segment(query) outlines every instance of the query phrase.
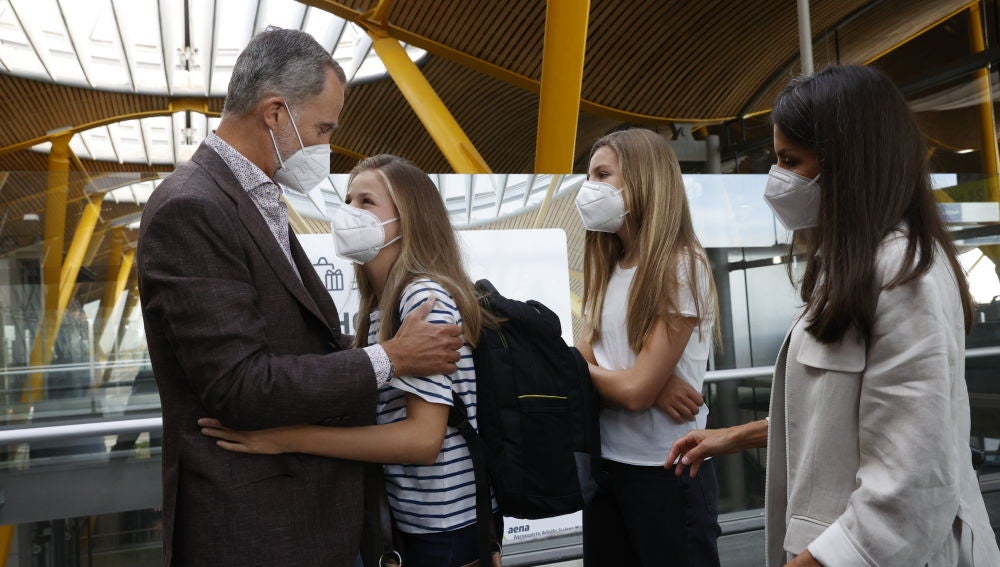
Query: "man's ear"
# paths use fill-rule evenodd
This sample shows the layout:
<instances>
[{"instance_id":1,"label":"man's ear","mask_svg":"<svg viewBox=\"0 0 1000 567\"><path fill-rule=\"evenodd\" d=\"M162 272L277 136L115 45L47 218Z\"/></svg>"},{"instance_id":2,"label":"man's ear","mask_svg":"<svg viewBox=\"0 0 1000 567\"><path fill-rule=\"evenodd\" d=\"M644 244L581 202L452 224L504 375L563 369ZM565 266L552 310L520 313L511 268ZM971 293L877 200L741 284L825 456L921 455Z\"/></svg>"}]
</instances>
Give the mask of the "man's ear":
<instances>
[{"instance_id":1,"label":"man's ear","mask_svg":"<svg viewBox=\"0 0 1000 567\"><path fill-rule=\"evenodd\" d=\"M283 97L271 96L263 99L258 105L258 112L267 128L273 130L280 130L281 121L285 119L281 116L288 113L282 111L285 105Z\"/></svg>"}]
</instances>

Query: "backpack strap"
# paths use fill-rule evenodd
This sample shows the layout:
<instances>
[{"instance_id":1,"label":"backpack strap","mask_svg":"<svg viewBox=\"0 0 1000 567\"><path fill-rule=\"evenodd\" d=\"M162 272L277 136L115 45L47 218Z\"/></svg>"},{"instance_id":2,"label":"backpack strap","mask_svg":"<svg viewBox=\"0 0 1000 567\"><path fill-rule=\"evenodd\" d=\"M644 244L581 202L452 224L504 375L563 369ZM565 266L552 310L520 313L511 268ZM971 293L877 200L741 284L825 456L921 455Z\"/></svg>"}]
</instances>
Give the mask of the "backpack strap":
<instances>
[{"instance_id":1,"label":"backpack strap","mask_svg":"<svg viewBox=\"0 0 1000 567\"><path fill-rule=\"evenodd\" d=\"M457 429L466 442L473 465L476 491L476 519L479 553L479 565L488 567L492 565L492 556L496 542L490 494L491 490L482 442L478 434L469 421L466 407L458 394L453 391L453 404L449 413L448 425Z\"/></svg>"},{"instance_id":2,"label":"backpack strap","mask_svg":"<svg viewBox=\"0 0 1000 567\"><path fill-rule=\"evenodd\" d=\"M401 541L397 537L393 528L391 512L389 508L381 464L365 463L364 492L364 525L362 533L361 550L362 563L366 567L399 567L402 562L400 552Z\"/></svg>"}]
</instances>

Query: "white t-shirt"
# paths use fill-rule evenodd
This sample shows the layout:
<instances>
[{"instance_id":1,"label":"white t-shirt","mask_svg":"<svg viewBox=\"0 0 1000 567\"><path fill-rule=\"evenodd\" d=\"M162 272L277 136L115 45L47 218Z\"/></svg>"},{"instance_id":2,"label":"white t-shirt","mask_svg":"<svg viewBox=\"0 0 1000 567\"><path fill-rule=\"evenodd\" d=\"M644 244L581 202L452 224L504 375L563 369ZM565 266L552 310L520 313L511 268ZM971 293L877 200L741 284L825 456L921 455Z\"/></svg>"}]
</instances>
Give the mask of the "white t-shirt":
<instances>
[{"instance_id":1,"label":"white t-shirt","mask_svg":"<svg viewBox=\"0 0 1000 567\"><path fill-rule=\"evenodd\" d=\"M434 464L385 464L383 469L388 499L396 524L401 531L409 533L429 533L456 530L476 522L475 481L472 462L464 439L455 428L448 425L440 453ZM421 377L401 376L392 379L380 389L377 410L377 423L385 425L406 419L406 393L413 394L431 403L453 406L453 391L465 403L470 424L478 431L475 372L471 348L466 342L459 350L461 356L454 374ZM437 302L426 321L443 324L461 324L462 319L451 295L437 282L424 278L410 283L401 294L400 321L404 321L412 311L433 296ZM376 342L382 314L377 310L371 313L368 340L370 345ZM494 501L493 510L498 510Z\"/></svg>"},{"instance_id":2,"label":"white t-shirt","mask_svg":"<svg viewBox=\"0 0 1000 567\"><path fill-rule=\"evenodd\" d=\"M602 457L613 461L642 466L662 466L673 442L691 430L705 428L709 409L703 404L694 421L678 424L665 413L655 406L640 412L631 412L621 408L602 407L600 418ZM637 354L629 347L626 320L628 294L636 269L616 267L609 280L601 314L601 338L592 345L597 363L600 367L613 370L625 370L634 366ZM674 370L675 376L684 380L698 391L702 389L712 338L712 313L703 313L700 326L693 329L690 339ZM687 257L683 255L677 265L679 286L677 304L679 314L690 317L697 316L694 298L687 271ZM710 308L710 272L698 261L696 267L697 290L703 310Z\"/></svg>"}]
</instances>

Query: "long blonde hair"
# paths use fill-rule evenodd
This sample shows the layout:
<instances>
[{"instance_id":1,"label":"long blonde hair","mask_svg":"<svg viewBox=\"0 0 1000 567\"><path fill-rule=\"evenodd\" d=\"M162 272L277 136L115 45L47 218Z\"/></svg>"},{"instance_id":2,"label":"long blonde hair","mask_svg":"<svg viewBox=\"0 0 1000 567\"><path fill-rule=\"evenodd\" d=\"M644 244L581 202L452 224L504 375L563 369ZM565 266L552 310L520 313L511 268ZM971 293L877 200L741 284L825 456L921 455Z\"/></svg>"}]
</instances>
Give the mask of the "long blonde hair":
<instances>
[{"instance_id":1,"label":"long blonde hair","mask_svg":"<svg viewBox=\"0 0 1000 567\"><path fill-rule=\"evenodd\" d=\"M625 221L629 229L635 229L633 244L639 251L636 272L628 293L626 317L629 347L637 354L649 336L657 319L664 319L672 329L677 325L678 297L679 285L677 263L687 258L686 270L697 313L699 335L706 319L714 322L717 317L717 296L707 257L694 231L679 165L673 150L662 136L646 129L631 129L606 135L593 144L591 156L600 148L608 147L618 158L623 187L620 187L628 213ZM588 231L585 238L583 307L588 317L592 342L600 338L602 309L611 273L626 251L617 234ZM708 274L710 292L707 306L699 291L698 265Z\"/></svg>"},{"instance_id":2,"label":"long blonde hair","mask_svg":"<svg viewBox=\"0 0 1000 567\"><path fill-rule=\"evenodd\" d=\"M395 313L399 306L400 297L405 287L414 280L424 277L432 279L444 287L453 298L462 318L463 334L470 345L475 346L483 324L494 324L493 316L481 309L475 287L465 272L457 240L442 199L436 187L425 173L406 159L386 154L365 158L355 166L350 175L349 184L362 172L370 170L378 173L398 211L401 234L399 257L390 268L385 288L381 297L377 297L373 286L360 265L355 265L360 301L355 346L366 346L370 323L370 314L377 307L383 315L378 334L378 341L390 340L397 330Z\"/></svg>"}]
</instances>

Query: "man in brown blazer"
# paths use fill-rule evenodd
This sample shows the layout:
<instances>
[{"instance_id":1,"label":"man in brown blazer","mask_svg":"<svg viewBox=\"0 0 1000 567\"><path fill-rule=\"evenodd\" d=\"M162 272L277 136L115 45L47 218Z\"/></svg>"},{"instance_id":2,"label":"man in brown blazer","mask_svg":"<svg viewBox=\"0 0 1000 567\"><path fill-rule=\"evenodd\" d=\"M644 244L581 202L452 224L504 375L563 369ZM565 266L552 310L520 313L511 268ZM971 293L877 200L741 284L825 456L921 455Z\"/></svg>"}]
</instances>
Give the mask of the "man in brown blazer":
<instances>
[{"instance_id":1,"label":"man in brown blazer","mask_svg":"<svg viewBox=\"0 0 1000 567\"><path fill-rule=\"evenodd\" d=\"M377 385L398 374L423 375L455 372L460 328L409 320L392 341L364 349L348 349L349 338L340 334L338 312L290 228L275 178L300 182L312 175L298 166L306 148L327 145L344 103L344 72L312 37L299 31L272 29L255 36L236 62L219 129L153 193L143 212L138 253L139 285L150 356L163 407L163 505L165 564L169 565L250 566L348 566L357 558L362 520L362 464L298 454L267 456L226 452L198 431L197 419L211 416L234 428L251 429L306 423L346 426L374 424Z\"/></svg>"}]
</instances>

